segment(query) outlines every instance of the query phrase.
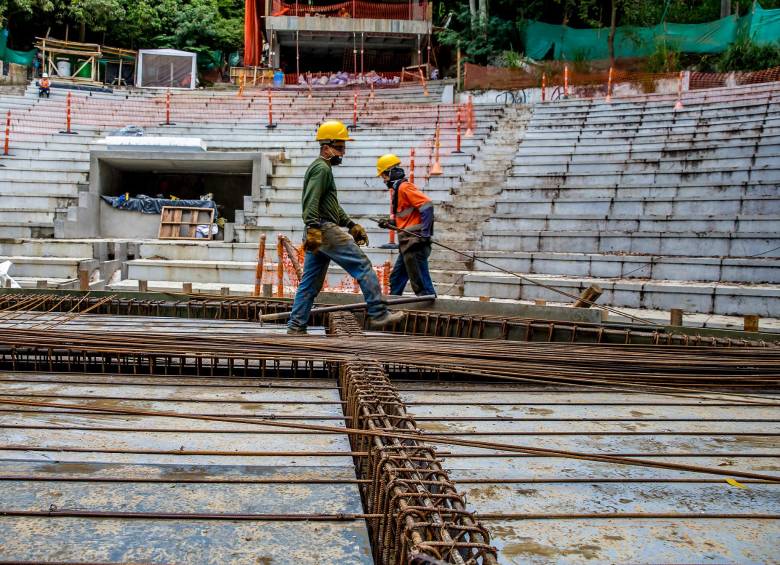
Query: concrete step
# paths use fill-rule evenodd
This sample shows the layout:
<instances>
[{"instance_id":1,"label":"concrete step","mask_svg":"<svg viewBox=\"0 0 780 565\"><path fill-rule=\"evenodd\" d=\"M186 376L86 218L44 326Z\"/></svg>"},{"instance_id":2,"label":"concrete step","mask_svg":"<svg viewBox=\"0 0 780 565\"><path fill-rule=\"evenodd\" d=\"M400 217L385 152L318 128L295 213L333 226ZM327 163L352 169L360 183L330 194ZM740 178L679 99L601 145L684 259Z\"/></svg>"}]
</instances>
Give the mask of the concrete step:
<instances>
[{"instance_id":1,"label":"concrete step","mask_svg":"<svg viewBox=\"0 0 780 565\"><path fill-rule=\"evenodd\" d=\"M680 199L644 198L609 199L605 198L533 200L515 198L497 201L495 211L498 216L516 214L548 215L550 216L578 214L609 216L669 216L712 215L724 216L737 215L780 215L780 191L776 197L724 198L712 195L706 199L685 198Z\"/></svg>"},{"instance_id":2,"label":"concrete step","mask_svg":"<svg viewBox=\"0 0 780 565\"><path fill-rule=\"evenodd\" d=\"M567 131L573 130L586 131L605 129L614 129L618 131L632 130L641 131L669 126L680 127L697 127L704 129L730 124L736 121L770 121L780 113L780 103L747 108L742 111L729 109L718 114L714 109L692 112L638 112L621 115L616 112L609 114L578 116L567 115L555 117L548 117L536 114L532 116L529 123L534 130Z\"/></svg>"},{"instance_id":3,"label":"concrete step","mask_svg":"<svg viewBox=\"0 0 780 565\"><path fill-rule=\"evenodd\" d=\"M64 159L35 159L23 158L13 155L2 160L5 169L10 170L41 171L66 171L70 172L74 171L87 173L89 170L89 159L82 160Z\"/></svg>"},{"instance_id":4,"label":"concrete step","mask_svg":"<svg viewBox=\"0 0 780 565\"><path fill-rule=\"evenodd\" d=\"M538 132L528 131L518 148L518 155L543 155L558 154L563 155L580 154L609 153L613 151L618 154L628 152L662 152L667 150L676 153L689 149L693 151L711 149L715 147L731 147L776 145L780 135L780 131L766 132L759 125L751 129L737 129L726 132L686 132L672 131L668 135L642 138L630 137L607 139L574 136L558 137L547 135L542 135Z\"/></svg>"},{"instance_id":5,"label":"concrete step","mask_svg":"<svg viewBox=\"0 0 780 565\"><path fill-rule=\"evenodd\" d=\"M646 232L642 233L590 231L569 232L484 230L481 249L497 251L602 253L625 253L670 256L725 257L746 257L759 254L764 257L780 257L780 249L770 250L780 247L780 232L755 234L743 233L736 234L720 232L698 233L684 233Z\"/></svg>"},{"instance_id":6,"label":"concrete step","mask_svg":"<svg viewBox=\"0 0 780 565\"><path fill-rule=\"evenodd\" d=\"M598 284L605 291L598 303L612 306L660 310L679 308L689 312L724 315L736 315L755 314L766 317L780 317L780 285L741 285L679 281L641 281L620 279L576 278L547 275L535 275L533 280L564 290L573 295L578 295L591 284ZM573 301L557 293L523 281L513 276L500 273L472 273L465 277L465 295L520 300Z\"/></svg>"},{"instance_id":7,"label":"concrete step","mask_svg":"<svg viewBox=\"0 0 780 565\"><path fill-rule=\"evenodd\" d=\"M1 239L0 244L0 255L7 256L21 256L41 258L92 258L101 256L95 252L95 246L100 242L81 240L29 239Z\"/></svg>"},{"instance_id":8,"label":"concrete step","mask_svg":"<svg viewBox=\"0 0 780 565\"><path fill-rule=\"evenodd\" d=\"M89 162L89 153L88 149L81 151L76 151L68 149L60 149L55 146L51 148L44 149L36 144L29 144L35 147L21 147L19 143L15 143L9 151L10 156L0 156L0 163L5 164L6 160L16 160L25 159L33 161L43 160L48 161L55 161L64 160Z\"/></svg>"},{"instance_id":9,"label":"concrete step","mask_svg":"<svg viewBox=\"0 0 780 565\"><path fill-rule=\"evenodd\" d=\"M779 234L777 228L780 224L780 216L742 216L730 217L687 215L680 217L657 216L647 215L635 217L612 214L605 216L572 215L536 216L530 214L514 215L505 215L495 214L490 219L486 228L490 230L502 230L575 231L596 230L604 232L629 232L706 233L714 232Z\"/></svg>"},{"instance_id":10,"label":"concrete step","mask_svg":"<svg viewBox=\"0 0 780 565\"><path fill-rule=\"evenodd\" d=\"M699 143L698 142L646 145L638 145L631 143L626 143L621 146L613 145L608 152L601 147L573 144L568 147L536 145L524 143L517 148L515 159L517 165L569 162L598 162L602 160L655 160L669 158L685 158L692 159L726 157L751 157L755 155L767 155L780 153L780 136L756 136L736 138L720 143Z\"/></svg>"},{"instance_id":11,"label":"concrete step","mask_svg":"<svg viewBox=\"0 0 780 565\"><path fill-rule=\"evenodd\" d=\"M255 285L256 262L216 261L190 261L141 259L127 261L128 279L151 281L165 281L173 283L222 284L228 285L239 284ZM327 282L329 286L334 287L349 277L343 269L332 263L328 271ZM276 269L275 260L266 262L265 267L266 271L265 282L276 282ZM377 267L383 263L373 263ZM294 282L288 280L287 284Z\"/></svg>"},{"instance_id":12,"label":"concrete step","mask_svg":"<svg viewBox=\"0 0 780 565\"><path fill-rule=\"evenodd\" d=\"M38 197L61 198L77 198L79 190L79 183L73 182L51 182L53 181L42 182L35 179L33 174L27 178L17 179L0 182L0 196L5 197L24 197L28 194L34 194Z\"/></svg>"},{"instance_id":13,"label":"concrete step","mask_svg":"<svg viewBox=\"0 0 780 565\"><path fill-rule=\"evenodd\" d=\"M550 174L515 172L507 178L506 183L507 188L565 188L577 186L593 187L616 186L646 186L654 184L668 185L688 181L700 185L708 183L719 184L738 184L760 182L765 184L780 183L780 162L772 168L753 169L749 168L721 169L717 168L686 171L659 171L630 173L616 172L590 173L582 172L570 174L566 173Z\"/></svg>"},{"instance_id":14,"label":"concrete step","mask_svg":"<svg viewBox=\"0 0 780 565\"><path fill-rule=\"evenodd\" d=\"M382 187L386 187L381 179L376 176L376 158L370 161L366 160L364 165L345 164L334 168L333 172L338 186L341 179L357 178L363 180L366 184L370 183ZM298 166L293 166L286 164L277 164L273 169L272 183L276 186L276 182L288 178L303 178L311 162L310 159L306 165ZM441 166L445 172L441 178L461 177L466 170L464 165L455 164L446 159L441 159ZM432 164L427 160L416 163L415 174L415 179L421 179L428 176L428 172Z\"/></svg>"},{"instance_id":15,"label":"concrete step","mask_svg":"<svg viewBox=\"0 0 780 565\"><path fill-rule=\"evenodd\" d=\"M37 257L0 255L0 262L11 261L13 265L9 273L12 277L16 276L45 279L77 279L81 270L92 271L97 268L98 262L90 257L77 257L73 258L59 257Z\"/></svg>"},{"instance_id":16,"label":"concrete step","mask_svg":"<svg viewBox=\"0 0 780 565\"><path fill-rule=\"evenodd\" d=\"M368 179L364 187L348 187L337 181L339 199L346 211L350 213L348 202L374 202L378 203L385 202L389 212L389 198L387 189L379 185L374 185ZM303 180L300 179L299 184L285 187L264 187L261 191L260 196L255 202L298 202L298 214L300 214L300 201L302 193ZM452 196L450 188L437 188L425 185L420 181L419 185L430 198L436 202L449 201Z\"/></svg>"},{"instance_id":17,"label":"concrete step","mask_svg":"<svg viewBox=\"0 0 780 565\"><path fill-rule=\"evenodd\" d=\"M40 223L18 222L12 222L6 221L0 223L0 240L5 239L43 238L51 238L54 234L53 222Z\"/></svg>"},{"instance_id":18,"label":"concrete step","mask_svg":"<svg viewBox=\"0 0 780 565\"><path fill-rule=\"evenodd\" d=\"M672 141L653 143L646 143L633 140L615 143L608 145L590 144L572 139L560 140L549 140L544 143L521 143L516 152L516 158L535 157L549 157L564 158L568 156L588 157L592 155L624 155L643 157L647 155L673 156L699 152L716 151L727 151L731 148L738 150L755 148L759 151L766 147L770 148L780 144L780 135L766 135L760 130L750 132L746 131L737 136L725 136L720 139L702 139L693 135L688 141Z\"/></svg>"},{"instance_id":19,"label":"concrete step","mask_svg":"<svg viewBox=\"0 0 780 565\"><path fill-rule=\"evenodd\" d=\"M266 200L254 204L251 212L245 212L246 217L256 217L259 221L272 223L281 219L298 221L302 222L301 215L301 201L290 201ZM379 199L373 202L361 203L350 202L345 199L340 199L340 203L347 213L356 218L365 217L388 216L390 209L389 199Z\"/></svg>"},{"instance_id":20,"label":"concrete step","mask_svg":"<svg viewBox=\"0 0 780 565\"><path fill-rule=\"evenodd\" d=\"M57 209L66 207L76 201L71 197L53 197L46 194L38 194L38 193L26 195L10 194L3 194L0 190L0 203L2 207L0 211L5 210L15 210L22 214L28 211L39 212L53 212ZM21 219L17 214L16 220ZM25 215L24 219L28 219Z\"/></svg>"},{"instance_id":21,"label":"concrete step","mask_svg":"<svg viewBox=\"0 0 780 565\"><path fill-rule=\"evenodd\" d=\"M548 175L615 174L626 176L646 173L701 174L712 172L750 170L754 171L771 170L775 171L776 178L780 178L780 170L776 167L780 161L780 153L765 156L706 158L701 159L689 158L676 159L664 158L643 160L625 159L603 159L599 161L547 163L514 165L509 171L509 175L518 176L536 174Z\"/></svg>"},{"instance_id":22,"label":"concrete step","mask_svg":"<svg viewBox=\"0 0 780 565\"><path fill-rule=\"evenodd\" d=\"M280 233L288 236L293 243L302 242L304 238L304 228L302 220L292 221L285 224L281 219L277 225L269 225L265 223L259 225L245 224L236 224L234 229L238 243L257 243L260 233L265 233L268 238L274 238ZM355 218L356 221L361 221L366 230L369 237L371 247L376 248L389 243L389 231L377 228L371 221Z\"/></svg>"},{"instance_id":23,"label":"concrete step","mask_svg":"<svg viewBox=\"0 0 780 565\"><path fill-rule=\"evenodd\" d=\"M751 196L774 199L780 189L780 182L775 181L757 182L736 182L702 183L695 179L681 179L680 182L668 184L618 185L614 184L597 186L571 185L564 187L555 186L535 188L521 188L505 186L501 200L530 200L544 202L553 200L557 202L581 199L611 199L622 201L645 198L650 199L698 199L705 202L713 197L738 199L751 197Z\"/></svg>"},{"instance_id":24,"label":"concrete step","mask_svg":"<svg viewBox=\"0 0 780 565\"><path fill-rule=\"evenodd\" d=\"M158 240L150 240L137 243L134 247L134 255L136 259L145 259L159 261L192 261L221 263L226 262L249 263L256 265L258 249L257 243L194 242L174 242ZM363 250L374 264L382 264L387 260L393 261L397 255L397 250L383 249L376 247L368 247ZM276 238L270 233L267 239L265 257L267 261L276 261ZM299 243L294 241L295 246Z\"/></svg>"},{"instance_id":25,"label":"concrete step","mask_svg":"<svg viewBox=\"0 0 780 565\"><path fill-rule=\"evenodd\" d=\"M0 208L0 225L7 226L16 223L20 225L39 225L53 222L54 218L55 210L51 209L19 208L12 209L4 208Z\"/></svg>"},{"instance_id":26,"label":"concrete step","mask_svg":"<svg viewBox=\"0 0 780 565\"><path fill-rule=\"evenodd\" d=\"M79 183L87 181L88 172L78 172L63 170L35 170L4 168L0 168L0 185L7 182L14 181L31 181L39 183L48 183L52 182L59 183Z\"/></svg>"},{"instance_id":27,"label":"concrete step","mask_svg":"<svg viewBox=\"0 0 780 565\"><path fill-rule=\"evenodd\" d=\"M647 255L573 253L492 252L480 251L474 255L490 264L473 261L473 270L483 272L493 272L498 267L522 274L546 274L581 277L696 281L780 284L780 259L764 257L749 258L671 257Z\"/></svg>"},{"instance_id":28,"label":"concrete step","mask_svg":"<svg viewBox=\"0 0 780 565\"><path fill-rule=\"evenodd\" d=\"M339 168L342 172L358 171L362 172L373 170L375 177L376 171L376 164L378 156L375 151L362 151L367 155L357 155L348 149L344 162ZM310 154L298 157L288 156L288 161L276 165L274 173L283 174L288 171L294 173L305 172L315 157ZM472 155L466 154L455 154L442 152L440 158L444 166L465 169L467 164L471 163L473 159ZM408 154L403 154L398 156L403 160L402 165L408 167ZM416 167L423 168L423 162L416 162Z\"/></svg>"},{"instance_id":29,"label":"concrete step","mask_svg":"<svg viewBox=\"0 0 780 565\"><path fill-rule=\"evenodd\" d=\"M304 235L304 227L303 222L300 216L294 217L278 216L280 217L261 217L257 218L259 224L236 224L236 229L239 230L256 232L259 237L260 232L265 232L270 236L276 237L276 233L282 233L289 236L293 242L303 241ZM363 225L367 232L369 238L376 237L377 241L381 240L380 245L386 242L388 231L380 229L371 221L366 218L362 218L355 216L352 221L358 221ZM256 242L258 238L252 238L248 243Z\"/></svg>"},{"instance_id":30,"label":"concrete step","mask_svg":"<svg viewBox=\"0 0 780 565\"><path fill-rule=\"evenodd\" d=\"M376 180L375 171L373 176L368 175L342 176L338 174L334 175L337 187L340 192L346 190L358 190L373 189L387 192L385 188ZM423 178L415 175L415 181L419 183L427 193L438 190L444 190L448 191L453 187L460 184L460 175L451 175L446 170L444 175L430 177L425 183L421 182ZM297 188L299 191L303 184L304 174L298 175L278 176L275 174L272 178L272 183L274 187L282 189L291 188Z\"/></svg>"},{"instance_id":31,"label":"concrete step","mask_svg":"<svg viewBox=\"0 0 780 565\"><path fill-rule=\"evenodd\" d=\"M606 150L611 145L623 145L629 142L642 144L683 142L697 140L701 143L711 142L717 139L730 139L744 134L750 136L764 135L775 136L780 135L780 119L765 124L761 121L744 123L738 122L703 128L692 126L681 127L670 124L666 127L650 128L640 130L618 129L607 132L600 129L582 131L576 130L535 130L531 125L522 143L535 143L540 146L554 140L556 145L570 145L574 143L590 145L602 144Z\"/></svg>"}]
</instances>

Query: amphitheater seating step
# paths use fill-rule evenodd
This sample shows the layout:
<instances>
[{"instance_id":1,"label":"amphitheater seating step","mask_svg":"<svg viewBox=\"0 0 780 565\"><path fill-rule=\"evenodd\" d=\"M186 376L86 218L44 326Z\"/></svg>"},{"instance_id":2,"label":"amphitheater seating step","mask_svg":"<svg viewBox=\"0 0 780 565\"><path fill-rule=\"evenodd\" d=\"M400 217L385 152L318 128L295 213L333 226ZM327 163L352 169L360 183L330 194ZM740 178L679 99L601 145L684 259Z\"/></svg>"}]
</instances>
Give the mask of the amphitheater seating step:
<instances>
[{"instance_id":1,"label":"amphitheater seating step","mask_svg":"<svg viewBox=\"0 0 780 565\"><path fill-rule=\"evenodd\" d=\"M628 278L662 280L686 280L691 281L765 283L780 284L780 258L757 257L753 258L684 257L618 254L519 252L493 252L476 252L476 257L498 267L522 274L547 274L582 277L611 278ZM482 272L490 272L496 269L474 260L473 269Z\"/></svg>"},{"instance_id":2,"label":"amphitheater seating step","mask_svg":"<svg viewBox=\"0 0 780 565\"><path fill-rule=\"evenodd\" d=\"M748 286L729 283L710 283L673 280L640 281L628 279L576 278L547 275L533 275L533 280L564 290L573 295L578 295L593 283L599 285L604 291L600 303L646 309L668 310L678 308L688 311L710 314L731 315L755 314L766 317L780 317L780 285L764 285L752 284ZM488 296L507 299L561 301L561 295L541 287L523 281L516 277L502 273L472 273L465 276L465 294L472 296Z\"/></svg>"}]
</instances>

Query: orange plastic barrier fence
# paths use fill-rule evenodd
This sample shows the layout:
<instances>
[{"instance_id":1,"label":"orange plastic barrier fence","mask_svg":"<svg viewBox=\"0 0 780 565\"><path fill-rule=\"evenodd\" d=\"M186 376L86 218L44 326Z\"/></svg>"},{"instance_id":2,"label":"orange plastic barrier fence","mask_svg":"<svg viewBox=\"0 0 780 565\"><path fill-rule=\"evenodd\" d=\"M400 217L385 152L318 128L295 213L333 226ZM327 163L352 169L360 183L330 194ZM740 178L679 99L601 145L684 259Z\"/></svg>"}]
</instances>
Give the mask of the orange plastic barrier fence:
<instances>
[{"instance_id":1,"label":"orange plastic barrier fence","mask_svg":"<svg viewBox=\"0 0 780 565\"><path fill-rule=\"evenodd\" d=\"M299 286L299 278L293 263L283 248L280 239L277 246L277 256L282 259L276 263L276 277L274 293L276 297L294 296ZM356 280L349 275L345 275L334 285L330 285L326 279L321 292L361 293L360 288ZM389 279L393 264L388 260L384 264L372 266L380 282L383 294L389 294ZM303 244L295 248L297 251L299 264L305 268L304 259Z\"/></svg>"},{"instance_id":2,"label":"orange plastic barrier fence","mask_svg":"<svg viewBox=\"0 0 780 565\"><path fill-rule=\"evenodd\" d=\"M544 81L548 87L563 86L565 92L573 87L579 87L575 95L580 97L605 96L612 94L610 88L619 83L631 83L637 85L645 94L654 92L659 81L666 80L677 82L679 76L679 72L653 73L627 71L616 68L602 71L588 72L578 72L568 65L557 63L529 72L519 69L487 67L466 63L464 71L464 86L466 90L516 90L530 88L540 88ZM709 73L691 72L689 90L753 84L780 81L780 66L759 71L730 73Z\"/></svg>"},{"instance_id":3,"label":"orange plastic barrier fence","mask_svg":"<svg viewBox=\"0 0 780 565\"><path fill-rule=\"evenodd\" d=\"M691 72L689 89L694 90L729 86L730 84L737 85L745 85L762 83L780 81L780 66L763 70L748 72L724 73L713 73Z\"/></svg>"}]
</instances>

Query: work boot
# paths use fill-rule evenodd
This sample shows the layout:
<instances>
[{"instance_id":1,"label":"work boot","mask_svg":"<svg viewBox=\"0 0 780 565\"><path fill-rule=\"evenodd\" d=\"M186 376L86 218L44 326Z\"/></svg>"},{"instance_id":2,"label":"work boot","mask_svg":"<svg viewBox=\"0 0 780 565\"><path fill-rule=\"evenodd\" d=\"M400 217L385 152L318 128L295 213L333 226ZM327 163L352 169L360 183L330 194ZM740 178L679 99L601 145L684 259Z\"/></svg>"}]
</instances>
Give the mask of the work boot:
<instances>
[{"instance_id":1,"label":"work boot","mask_svg":"<svg viewBox=\"0 0 780 565\"><path fill-rule=\"evenodd\" d=\"M392 312L388 310L381 315L375 318L370 319L369 326L370 329L381 329L404 320L406 315L404 312Z\"/></svg>"},{"instance_id":2,"label":"work boot","mask_svg":"<svg viewBox=\"0 0 780 565\"><path fill-rule=\"evenodd\" d=\"M294 327L288 327L287 331L287 335L296 336L303 336L307 335L307 329L298 327L292 328Z\"/></svg>"}]
</instances>

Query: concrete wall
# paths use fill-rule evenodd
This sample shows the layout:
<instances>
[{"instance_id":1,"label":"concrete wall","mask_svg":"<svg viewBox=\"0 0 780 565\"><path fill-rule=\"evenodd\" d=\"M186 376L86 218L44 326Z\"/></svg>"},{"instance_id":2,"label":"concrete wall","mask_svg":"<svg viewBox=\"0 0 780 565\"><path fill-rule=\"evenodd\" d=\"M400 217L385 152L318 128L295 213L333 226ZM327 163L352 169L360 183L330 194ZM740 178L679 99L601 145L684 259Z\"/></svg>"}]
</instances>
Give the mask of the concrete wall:
<instances>
[{"instance_id":1,"label":"concrete wall","mask_svg":"<svg viewBox=\"0 0 780 565\"><path fill-rule=\"evenodd\" d=\"M99 206L99 214L100 236L107 238L153 239L158 237L160 220L160 214L146 214L134 211L116 209L101 199Z\"/></svg>"},{"instance_id":2,"label":"concrete wall","mask_svg":"<svg viewBox=\"0 0 780 565\"><path fill-rule=\"evenodd\" d=\"M486 104L509 103L504 95L508 91L491 89L492 90L461 92L458 96L460 103L467 103L470 96L475 104ZM622 82L613 84L612 98L639 96L647 93L640 84L629 82ZM605 83L602 88L570 86L570 96L576 98L584 98L606 96L607 85ZM676 94L678 90L678 79L660 79L653 82L652 93L661 94ZM516 100L516 103L537 104L542 102L541 88L524 88L526 100ZM550 101L555 89L559 87L562 94L563 84L549 84L546 89L546 101ZM690 72L685 72L683 80L683 92L688 91L689 79ZM593 92L600 89L604 92Z\"/></svg>"}]
</instances>

